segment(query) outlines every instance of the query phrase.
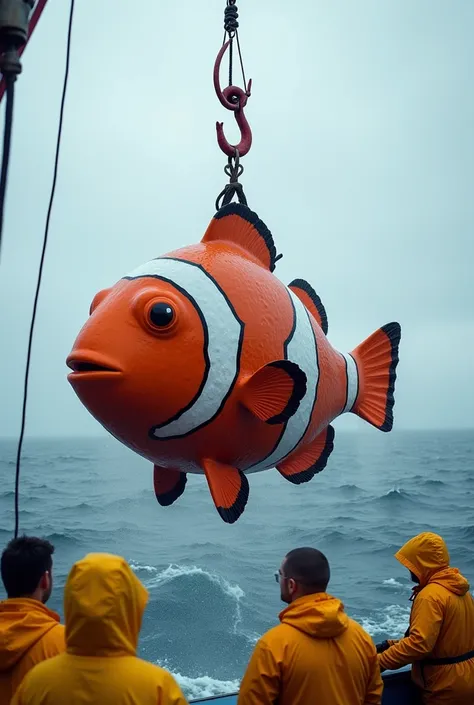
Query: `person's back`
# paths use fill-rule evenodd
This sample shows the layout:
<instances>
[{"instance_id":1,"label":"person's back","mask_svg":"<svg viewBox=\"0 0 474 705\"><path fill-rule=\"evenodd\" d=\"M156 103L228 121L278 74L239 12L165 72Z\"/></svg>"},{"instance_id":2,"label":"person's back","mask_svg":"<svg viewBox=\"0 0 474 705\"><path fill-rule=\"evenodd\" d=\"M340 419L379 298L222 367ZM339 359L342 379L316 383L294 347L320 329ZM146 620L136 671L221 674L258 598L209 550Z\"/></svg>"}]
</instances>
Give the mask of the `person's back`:
<instances>
[{"instance_id":1,"label":"person's back","mask_svg":"<svg viewBox=\"0 0 474 705\"><path fill-rule=\"evenodd\" d=\"M469 591L469 583L457 569L449 567L449 555L445 542L435 533L425 532L407 542L395 556L406 567L419 585L415 587L409 630L405 638L380 645L379 663L383 669L396 669L412 663L412 676L415 683L423 692L423 702L433 705L469 705L474 702L474 600Z\"/></svg>"},{"instance_id":2,"label":"person's back","mask_svg":"<svg viewBox=\"0 0 474 705\"><path fill-rule=\"evenodd\" d=\"M44 603L48 600L52 589L52 556L55 548L48 542L35 537L21 537L11 541L3 552L1 560L1 572L3 582L8 598L0 603L0 705L8 705L13 695L25 676L33 667L46 659L56 656L65 650L64 627L59 624L59 615L48 609Z\"/></svg>"},{"instance_id":3,"label":"person's back","mask_svg":"<svg viewBox=\"0 0 474 705\"><path fill-rule=\"evenodd\" d=\"M277 702L281 705L306 705L317 701L326 705L380 705L383 687L375 646L363 628L345 614L342 603L325 592L329 578L329 567L325 558L318 550L305 548L290 552L284 560L278 576L281 587L281 598L290 605L280 613L280 624L267 632L258 642L242 681L238 701L239 705L272 705Z\"/></svg>"},{"instance_id":4,"label":"person's back","mask_svg":"<svg viewBox=\"0 0 474 705\"><path fill-rule=\"evenodd\" d=\"M136 652L143 614L149 594L123 558L106 554L90 554L73 566L65 587L64 603L66 627L66 653L40 664L24 679L13 700L13 705L53 705L95 703L104 705L186 705L186 701L178 685L171 674L159 667L138 658Z\"/></svg>"}]
</instances>

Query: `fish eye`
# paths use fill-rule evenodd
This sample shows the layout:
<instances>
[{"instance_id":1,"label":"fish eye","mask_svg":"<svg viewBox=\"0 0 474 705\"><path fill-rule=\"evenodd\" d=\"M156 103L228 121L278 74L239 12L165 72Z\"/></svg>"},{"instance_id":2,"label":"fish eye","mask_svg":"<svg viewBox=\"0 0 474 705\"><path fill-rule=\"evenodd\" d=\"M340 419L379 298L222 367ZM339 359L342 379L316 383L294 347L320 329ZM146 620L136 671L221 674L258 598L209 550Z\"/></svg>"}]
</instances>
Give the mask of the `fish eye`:
<instances>
[{"instance_id":1,"label":"fish eye","mask_svg":"<svg viewBox=\"0 0 474 705\"><path fill-rule=\"evenodd\" d=\"M148 314L151 322L155 327L164 328L170 325L173 321L175 317L175 313L171 305L165 302L156 302L151 307Z\"/></svg>"}]
</instances>

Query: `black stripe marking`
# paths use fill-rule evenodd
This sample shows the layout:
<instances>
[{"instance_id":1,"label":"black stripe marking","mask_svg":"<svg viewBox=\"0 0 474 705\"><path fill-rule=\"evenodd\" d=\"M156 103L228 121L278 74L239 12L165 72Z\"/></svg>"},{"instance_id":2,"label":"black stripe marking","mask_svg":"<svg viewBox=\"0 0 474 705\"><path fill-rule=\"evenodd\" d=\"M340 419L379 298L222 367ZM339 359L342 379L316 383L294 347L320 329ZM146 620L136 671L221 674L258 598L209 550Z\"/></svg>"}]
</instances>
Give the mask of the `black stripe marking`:
<instances>
[{"instance_id":1,"label":"black stripe marking","mask_svg":"<svg viewBox=\"0 0 474 705\"><path fill-rule=\"evenodd\" d=\"M204 336L203 355L204 353L205 369L199 388L197 392L189 403L175 414L160 424L156 425L149 431L149 435L156 429L161 428L176 420L192 407L201 395L208 378L210 369L210 361L208 352L209 336L207 323L201 309L195 299L186 290L169 278L162 275L151 275L147 274L136 277L123 277L123 279L134 280L144 278L151 278L160 280L170 284L191 302L197 312L202 324Z\"/></svg>"},{"instance_id":2,"label":"black stripe marking","mask_svg":"<svg viewBox=\"0 0 474 705\"><path fill-rule=\"evenodd\" d=\"M241 357L245 328L245 324L239 317L232 303L224 290L205 268L200 264L183 258L173 257L160 257L155 260L171 260L179 262L183 262L199 269L210 279L223 296L236 320L240 326L240 332L237 353L236 372L233 380L216 413L209 419L184 434L162 437L156 437L153 435L155 430L160 428L166 424L155 425L148 432L149 437L156 441L166 441L178 438L184 438L192 434L213 422L219 415L232 392L240 375ZM125 277L122 279L157 278L163 278L158 276L144 274L137 277ZM187 407L176 415L173 419L174 420L194 404L199 395L198 394ZM177 286L172 281L171 281L172 286ZM199 392L202 393L202 387Z\"/></svg>"},{"instance_id":3,"label":"black stripe marking","mask_svg":"<svg viewBox=\"0 0 474 705\"><path fill-rule=\"evenodd\" d=\"M282 463L286 459L291 455L299 445L310 427L318 396L318 391L321 374L319 363L319 352L317 343L317 339L311 320L309 313L304 306L306 312L313 335L315 347L316 364L318 373L318 376L315 388L315 392L312 406L311 411L307 425L303 434L298 441L293 447L289 453L278 461L278 464Z\"/></svg>"},{"instance_id":4,"label":"black stripe marking","mask_svg":"<svg viewBox=\"0 0 474 705\"><path fill-rule=\"evenodd\" d=\"M288 290L286 289L290 302L292 309L293 314L293 318L292 327L288 336L284 343L283 348L283 359L288 360L288 347L294 335L296 328L296 310L291 296ZM257 462L252 464L249 469L250 469L256 465L259 465L263 462L273 454L280 443L282 439L285 432L288 421L285 421L283 425L281 432L276 442L270 452Z\"/></svg>"},{"instance_id":5,"label":"black stripe marking","mask_svg":"<svg viewBox=\"0 0 474 705\"><path fill-rule=\"evenodd\" d=\"M349 373L348 369L347 360L345 356L340 353L344 361L346 377L346 390L345 399L342 408L341 413L343 413L348 401L349 389Z\"/></svg>"},{"instance_id":6,"label":"black stripe marking","mask_svg":"<svg viewBox=\"0 0 474 705\"><path fill-rule=\"evenodd\" d=\"M347 353L352 359L354 361L356 372L356 381L357 385L355 398L352 407L347 412L351 412L354 408L357 402L360 390L360 381L359 370L356 359L355 359L351 353ZM347 382L349 385L349 379L347 376ZM347 404L347 399L346 402Z\"/></svg>"},{"instance_id":7,"label":"black stripe marking","mask_svg":"<svg viewBox=\"0 0 474 705\"><path fill-rule=\"evenodd\" d=\"M284 359L288 359L288 348L290 343L294 336L296 330L297 320L296 310L292 299L291 295L286 287L285 288L290 301L293 313L293 322L291 330L287 338L284 343Z\"/></svg>"}]
</instances>

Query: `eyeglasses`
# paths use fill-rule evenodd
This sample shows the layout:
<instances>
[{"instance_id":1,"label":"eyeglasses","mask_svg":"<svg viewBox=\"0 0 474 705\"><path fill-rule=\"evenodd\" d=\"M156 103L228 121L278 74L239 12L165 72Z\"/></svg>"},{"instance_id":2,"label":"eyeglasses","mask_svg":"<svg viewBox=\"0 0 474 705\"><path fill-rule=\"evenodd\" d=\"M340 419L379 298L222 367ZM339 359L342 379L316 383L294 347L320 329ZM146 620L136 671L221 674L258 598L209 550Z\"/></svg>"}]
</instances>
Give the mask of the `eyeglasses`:
<instances>
[{"instance_id":1,"label":"eyeglasses","mask_svg":"<svg viewBox=\"0 0 474 705\"><path fill-rule=\"evenodd\" d=\"M278 584L279 583L281 578L286 579L289 577L287 576L285 576L278 571L274 573L275 580Z\"/></svg>"}]
</instances>

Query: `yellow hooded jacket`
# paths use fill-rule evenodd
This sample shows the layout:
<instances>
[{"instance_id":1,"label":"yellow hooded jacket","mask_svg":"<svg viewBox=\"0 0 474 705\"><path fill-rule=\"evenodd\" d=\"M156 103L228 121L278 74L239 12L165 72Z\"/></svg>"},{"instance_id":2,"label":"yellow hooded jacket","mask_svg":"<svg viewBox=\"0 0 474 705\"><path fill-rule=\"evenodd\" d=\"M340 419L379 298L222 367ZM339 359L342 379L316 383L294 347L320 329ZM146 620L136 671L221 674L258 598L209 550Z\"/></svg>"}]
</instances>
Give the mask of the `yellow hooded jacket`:
<instances>
[{"instance_id":1,"label":"yellow hooded jacket","mask_svg":"<svg viewBox=\"0 0 474 705\"><path fill-rule=\"evenodd\" d=\"M277 702L281 705L307 705L311 703L323 703L327 705L380 705L383 687L374 643L362 627L345 614L343 604L337 599L325 593L318 593L298 598L279 614L281 624L266 633L257 644L241 684L238 705L273 705Z\"/></svg>"},{"instance_id":2,"label":"yellow hooded jacket","mask_svg":"<svg viewBox=\"0 0 474 705\"><path fill-rule=\"evenodd\" d=\"M121 705L188 705L173 675L160 667L139 659L136 652L143 614L148 598L147 591L123 558L107 554L89 554L73 566L66 583L64 599L66 630L66 653L41 663L28 674L16 692L12 705L68 705L80 704Z\"/></svg>"},{"instance_id":3,"label":"yellow hooded jacket","mask_svg":"<svg viewBox=\"0 0 474 705\"><path fill-rule=\"evenodd\" d=\"M64 627L59 624L60 618L58 614L50 610L38 600L26 598L10 598L0 603L0 705L9 705L14 693L24 677L35 665L46 659L62 653L65 649Z\"/></svg>"},{"instance_id":4,"label":"yellow hooded jacket","mask_svg":"<svg viewBox=\"0 0 474 705\"><path fill-rule=\"evenodd\" d=\"M423 689L423 702L432 705L471 705L474 701L474 657L458 663L443 665L430 665L423 660L455 657L474 652L474 601L469 591L469 583L456 568L449 567L449 554L445 543L441 537L433 533L426 532L415 537L406 543L395 556L401 564L413 573L419 580L419 586L415 587L408 636L398 641L390 641L391 646L378 657L382 669L397 669L412 662L412 677L417 686Z\"/></svg>"}]
</instances>

